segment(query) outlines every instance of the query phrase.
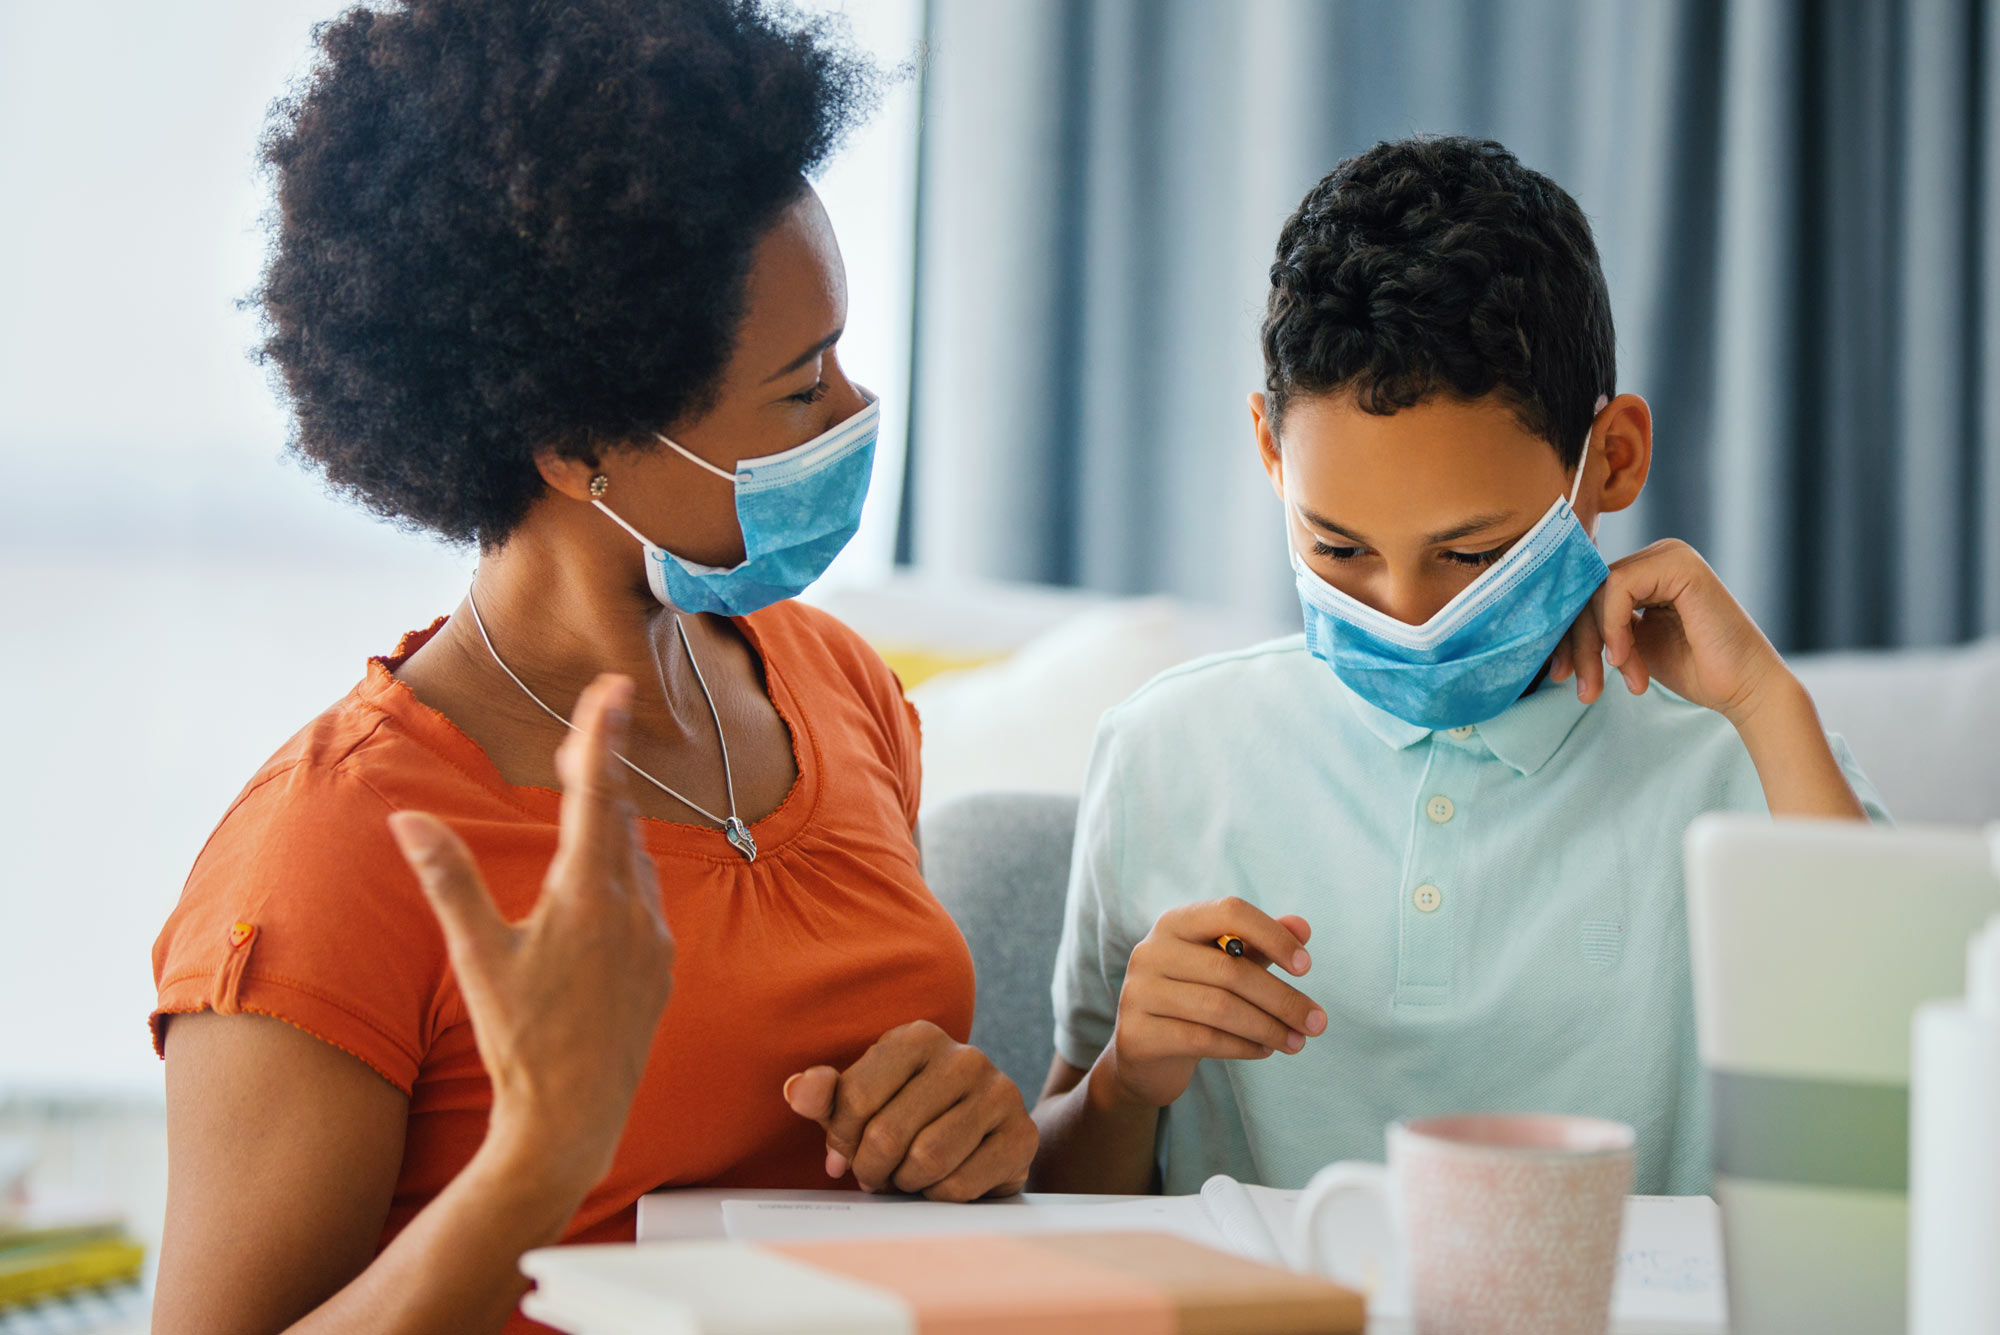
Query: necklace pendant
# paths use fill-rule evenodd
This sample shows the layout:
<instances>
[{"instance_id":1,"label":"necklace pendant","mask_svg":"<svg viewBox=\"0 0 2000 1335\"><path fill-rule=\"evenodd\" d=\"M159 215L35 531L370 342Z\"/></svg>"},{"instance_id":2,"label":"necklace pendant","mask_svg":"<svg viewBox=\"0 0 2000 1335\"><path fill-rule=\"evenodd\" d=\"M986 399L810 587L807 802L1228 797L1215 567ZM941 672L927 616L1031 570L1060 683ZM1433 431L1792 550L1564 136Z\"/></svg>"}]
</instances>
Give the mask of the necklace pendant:
<instances>
[{"instance_id":1,"label":"necklace pendant","mask_svg":"<svg viewBox=\"0 0 2000 1335\"><path fill-rule=\"evenodd\" d=\"M757 845L748 826L739 817L731 816L724 823L723 832L727 841L745 857L746 861L755 862L758 852Z\"/></svg>"}]
</instances>

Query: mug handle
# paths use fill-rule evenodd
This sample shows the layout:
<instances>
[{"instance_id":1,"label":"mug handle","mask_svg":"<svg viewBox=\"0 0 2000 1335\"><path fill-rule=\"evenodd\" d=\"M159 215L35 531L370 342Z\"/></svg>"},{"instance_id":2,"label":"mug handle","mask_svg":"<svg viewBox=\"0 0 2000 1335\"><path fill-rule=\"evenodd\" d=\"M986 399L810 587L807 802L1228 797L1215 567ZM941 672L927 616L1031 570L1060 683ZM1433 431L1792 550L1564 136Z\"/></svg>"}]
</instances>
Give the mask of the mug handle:
<instances>
[{"instance_id":1,"label":"mug handle","mask_svg":"<svg viewBox=\"0 0 2000 1335\"><path fill-rule=\"evenodd\" d=\"M1373 1303L1387 1295L1400 1294L1402 1283L1396 1239L1392 1236L1389 1173L1384 1165L1358 1161L1341 1161L1322 1169L1309 1181L1298 1202L1294 1219L1294 1248L1304 1268L1359 1290ZM1341 1244L1333 1255L1323 1244L1324 1239L1338 1239ZM1330 1230L1329 1223L1342 1223L1346 1226Z\"/></svg>"}]
</instances>

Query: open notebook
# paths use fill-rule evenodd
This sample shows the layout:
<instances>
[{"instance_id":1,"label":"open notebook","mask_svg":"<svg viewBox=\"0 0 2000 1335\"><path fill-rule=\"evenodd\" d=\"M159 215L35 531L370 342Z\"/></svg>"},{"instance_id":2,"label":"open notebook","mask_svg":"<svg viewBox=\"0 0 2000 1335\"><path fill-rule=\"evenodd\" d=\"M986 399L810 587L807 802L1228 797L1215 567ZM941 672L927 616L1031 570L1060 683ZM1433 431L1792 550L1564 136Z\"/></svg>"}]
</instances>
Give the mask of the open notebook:
<instances>
[{"instance_id":1,"label":"open notebook","mask_svg":"<svg viewBox=\"0 0 2000 1335\"><path fill-rule=\"evenodd\" d=\"M1300 1193L1243 1184L1218 1174L1197 1195L1147 1197L1038 1194L960 1205L838 1191L695 1190L653 1193L639 1202L639 1241L728 1238L737 1241L782 1242L882 1237L1061 1232L1163 1232L1270 1264L1298 1268L1301 1259L1293 1254L1292 1215ZM1626 1204L1613 1328L1616 1335L1712 1335L1726 1326L1718 1213L1708 1197L1631 1197ZM1358 1236L1343 1240L1329 1224L1329 1243L1359 1257L1381 1254L1384 1238ZM1393 1322L1406 1312L1402 1294L1370 1293L1370 1316Z\"/></svg>"}]
</instances>

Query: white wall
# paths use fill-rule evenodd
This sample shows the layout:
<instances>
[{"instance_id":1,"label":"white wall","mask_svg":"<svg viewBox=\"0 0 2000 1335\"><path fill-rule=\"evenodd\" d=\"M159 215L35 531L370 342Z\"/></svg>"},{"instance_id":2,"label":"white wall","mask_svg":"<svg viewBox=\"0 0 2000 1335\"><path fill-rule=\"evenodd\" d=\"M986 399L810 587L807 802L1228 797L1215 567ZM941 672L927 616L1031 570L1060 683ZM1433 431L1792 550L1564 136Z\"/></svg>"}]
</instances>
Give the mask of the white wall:
<instances>
[{"instance_id":1,"label":"white wall","mask_svg":"<svg viewBox=\"0 0 2000 1335\"><path fill-rule=\"evenodd\" d=\"M364 658L455 603L471 569L471 556L394 530L323 496L317 481L282 456L286 416L248 356L256 321L234 303L254 285L262 251L255 146L266 105L304 65L311 25L340 7L301 0L67 0L57 5L0 4L0 590L0 1047L0 1091L127 1092L158 1088L143 1024L152 999L149 948L201 843L235 791L267 754L359 677ZM893 548L907 384L916 89L908 79L820 185L847 256L852 307L845 362L884 397L885 435L868 520L838 577L862 582L888 570ZM908 59L920 34L920 0L820 0L849 13L858 37L891 64Z\"/></svg>"}]
</instances>

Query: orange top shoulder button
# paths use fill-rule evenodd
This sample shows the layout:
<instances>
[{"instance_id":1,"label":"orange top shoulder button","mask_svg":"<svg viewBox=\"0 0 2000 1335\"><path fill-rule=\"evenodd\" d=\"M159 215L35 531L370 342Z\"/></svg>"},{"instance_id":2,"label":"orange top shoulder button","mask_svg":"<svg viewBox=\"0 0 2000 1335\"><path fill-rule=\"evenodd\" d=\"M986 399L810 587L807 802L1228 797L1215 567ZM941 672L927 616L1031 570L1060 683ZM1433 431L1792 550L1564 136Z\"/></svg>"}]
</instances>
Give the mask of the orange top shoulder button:
<instances>
[{"instance_id":1,"label":"orange top shoulder button","mask_svg":"<svg viewBox=\"0 0 2000 1335\"><path fill-rule=\"evenodd\" d=\"M239 992L257 935L257 925L237 920L228 930L230 949L216 970L209 1002L211 1008L218 1014L234 1014L241 1010Z\"/></svg>"}]
</instances>

